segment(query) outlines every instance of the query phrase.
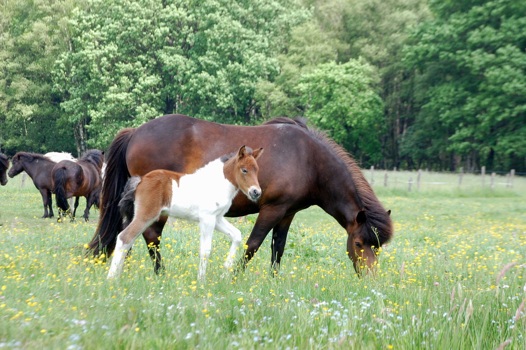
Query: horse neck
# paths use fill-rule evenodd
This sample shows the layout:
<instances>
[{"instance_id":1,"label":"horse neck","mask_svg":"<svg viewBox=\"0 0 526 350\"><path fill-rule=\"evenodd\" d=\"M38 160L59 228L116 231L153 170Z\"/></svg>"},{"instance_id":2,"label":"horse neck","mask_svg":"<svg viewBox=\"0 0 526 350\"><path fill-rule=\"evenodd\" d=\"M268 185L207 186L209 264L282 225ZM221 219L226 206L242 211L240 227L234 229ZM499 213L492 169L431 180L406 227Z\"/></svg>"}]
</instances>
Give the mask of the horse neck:
<instances>
[{"instance_id":1,"label":"horse neck","mask_svg":"<svg viewBox=\"0 0 526 350\"><path fill-rule=\"evenodd\" d=\"M56 163L53 162L49 160L42 158L35 158L30 162L23 162L23 168L26 173L32 178L36 175L42 171L42 168L46 169L48 168L52 168ZM41 162L43 164L37 164L37 162Z\"/></svg>"},{"instance_id":2,"label":"horse neck","mask_svg":"<svg viewBox=\"0 0 526 350\"><path fill-rule=\"evenodd\" d=\"M319 157L319 159L327 159L330 163L331 174L328 175L332 178L327 182L327 178L326 169L322 170L325 176L319 178L318 188L322 189L319 194L320 202L318 205L337 220L342 227L346 228L350 223L354 222L356 215L364 206L357 182L360 182L362 186L367 185L359 168L351 169L348 162L340 159L337 155L333 155L334 158ZM325 168L324 164L319 164L320 168Z\"/></svg>"},{"instance_id":3,"label":"horse neck","mask_svg":"<svg viewBox=\"0 0 526 350\"><path fill-rule=\"evenodd\" d=\"M234 187L237 191L239 188L239 186L236 180L234 172L236 171L236 156L233 156L233 157L229 159L224 163L223 168L223 173L225 177Z\"/></svg>"}]
</instances>

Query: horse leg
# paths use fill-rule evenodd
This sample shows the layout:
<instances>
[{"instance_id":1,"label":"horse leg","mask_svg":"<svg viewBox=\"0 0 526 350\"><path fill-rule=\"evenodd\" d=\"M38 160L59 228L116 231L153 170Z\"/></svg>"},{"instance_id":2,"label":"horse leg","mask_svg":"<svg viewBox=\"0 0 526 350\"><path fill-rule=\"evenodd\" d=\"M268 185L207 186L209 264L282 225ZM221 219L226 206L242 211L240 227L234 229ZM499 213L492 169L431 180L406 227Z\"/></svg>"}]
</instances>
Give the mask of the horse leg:
<instances>
[{"instance_id":1,"label":"horse leg","mask_svg":"<svg viewBox=\"0 0 526 350\"><path fill-rule=\"evenodd\" d=\"M215 225L215 218L211 217L201 217L199 222L200 232L200 252L199 256L200 260L199 265L198 280L203 282L205 278L206 272L207 263L211 252L212 244L213 232Z\"/></svg>"},{"instance_id":2,"label":"horse leg","mask_svg":"<svg viewBox=\"0 0 526 350\"><path fill-rule=\"evenodd\" d=\"M86 209L85 209L83 217L87 223L89 220L89 212L91 207L95 201L95 199L94 192L92 192L87 196L86 197ZM77 199L79 198L78 196ZM75 209L76 211L76 206Z\"/></svg>"},{"instance_id":3,"label":"horse leg","mask_svg":"<svg viewBox=\"0 0 526 350\"><path fill-rule=\"evenodd\" d=\"M48 197L49 197L47 189L40 189L39 191L41 195L43 203L44 209L44 214L42 217L42 218L46 218L50 217L48 213L49 200Z\"/></svg>"},{"instance_id":4,"label":"horse leg","mask_svg":"<svg viewBox=\"0 0 526 350\"><path fill-rule=\"evenodd\" d=\"M161 234L164 227L168 218L169 217L165 215L161 215L158 221L155 222L143 232L143 236L147 245L149 254L154 264L154 270L156 274L161 273L164 269L160 252L159 247Z\"/></svg>"},{"instance_id":5,"label":"horse leg","mask_svg":"<svg viewBox=\"0 0 526 350\"><path fill-rule=\"evenodd\" d=\"M47 190L48 206L49 210L48 217L50 218L54 217L52 202L52 192L49 190Z\"/></svg>"},{"instance_id":6,"label":"horse leg","mask_svg":"<svg viewBox=\"0 0 526 350\"><path fill-rule=\"evenodd\" d=\"M74 219L76 215L76 211L79 205L79 198L81 197L77 196L75 198L73 213L73 217Z\"/></svg>"},{"instance_id":7,"label":"horse leg","mask_svg":"<svg viewBox=\"0 0 526 350\"><path fill-rule=\"evenodd\" d=\"M247 240L245 254L241 259L239 265L239 269L244 269L257 251L270 230L280 222L284 216L286 211L286 206L282 206L278 207L267 207L263 210L260 211L255 224L250 235Z\"/></svg>"},{"instance_id":8,"label":"horse leg","mask_svg":"<svg viewBox=\"0 0 526 350\"><path fill-rule=\"evenodd\" d=\"M227 235L231 241L231 245L229 253L224 265L225 268L229 269L232 267L236 252L239 247L241 243L242 236L240 230L235 227L223 217L217 218L215 229Z\"/></svg>"},{"instance_id":9,"label":"horse leg","mask_svg":"<svg viewBox=\"0 0 526 350\"><path fill-rule=\"evenodd\" d=\"M277 273L279 271L279 267L286 243L289 228L294 217L294 214L292 214L283 218L274 228L272 237L271 248L272 253L271 256L271 269L273 269L273 273Z\"/></svg>"},{"instance_id":10,"label":"horse leg","mask_svg":"<svg viewBox=\"0 0 526 350\"><path fill-rule=\"evenodd\" d=\"M149 225L152 221L148 221L144 219L140 218L134 218L130 224L117 236L116 245L107 278L109 279L114 278L121 274L125 258L128 252L132 246L135 240Z\"/></svg>"}]
</instances>

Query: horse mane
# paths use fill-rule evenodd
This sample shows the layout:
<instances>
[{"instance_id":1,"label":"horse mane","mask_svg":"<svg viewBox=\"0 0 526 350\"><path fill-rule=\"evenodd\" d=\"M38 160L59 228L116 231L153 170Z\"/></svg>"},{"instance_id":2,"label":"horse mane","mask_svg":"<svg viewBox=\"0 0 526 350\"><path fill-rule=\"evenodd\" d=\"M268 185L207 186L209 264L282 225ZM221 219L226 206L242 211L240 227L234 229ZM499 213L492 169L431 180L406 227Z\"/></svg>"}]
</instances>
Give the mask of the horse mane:
<instances>
[{"instance_id":1,"label":"horse mane","mask_svg":"<svg viewBox=\"0 0 526 350\"><path fill-rule=\"evenodd\" d=\"M3 167L7 169L9 167L8 158L5 154L1 153L0 154L0 163L1 163Z\"/></svg>"},{"instance_id":2,"label":"horse mane","mask_svg":"<svg viewBox=\"0 0 526 350\"><path fill-rule=\"evenodd\" d=\"M100 169L102 166L104 160L104 156L103 153L99 150L95 149L91 149L91 150L86 151L83 155L79 160L80 161L90 163L94 165L96 167Z\"/></svg>"},{"instance_id":3,"label":"horse mane","mask_svg":"<svg viewBox=\"0 0 526 350\"><path fill-rule=\"evenodd\" d=\"M53 163L56 163L42 154L20 151L22 152L17 152L13 157L13 159L18 156L25 156L36 159L43 160Z\"/></svg>"},{"instance_id":4,"label":"horse mane","mask_svg":"<svg viewBox=\"0 0 526 350\"><path fill-rule=\"evenodd\" d=\"M373 229L367 230L369 237L363 237L372 245L376 245L379 240L381 245L389 240L393 233L392 224L388 213L379 201L355 160L345 149L329 137L323 131L316 129L307 127L305 118L296 118L292 119L284 117L278 117L267 122L264 124L288 124L297 125L307 130L311 136L322 143L340 159L344 162L348 170L355 188L355 194L356 200L361 210L364 210L367 220L367 224Z\"/></svg>"}]
</instances>

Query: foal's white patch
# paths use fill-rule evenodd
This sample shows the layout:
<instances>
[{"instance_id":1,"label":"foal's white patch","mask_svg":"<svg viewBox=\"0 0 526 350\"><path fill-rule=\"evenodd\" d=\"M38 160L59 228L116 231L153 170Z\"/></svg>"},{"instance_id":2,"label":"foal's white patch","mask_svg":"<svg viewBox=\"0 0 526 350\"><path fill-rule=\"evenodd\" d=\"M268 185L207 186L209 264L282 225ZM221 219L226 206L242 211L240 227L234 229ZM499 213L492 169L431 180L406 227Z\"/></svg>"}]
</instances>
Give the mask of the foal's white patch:
<instances>
[{"instance_id":1,"label":"foal's white patch","mask_svg":"<svg viewBox=\"0 0 526 350\"><path fill-rule=\"evenodd\" d=\"M219 158L209 163L192 174L183 175L179 180L179 184L174 180L172 183L172 201L170 207L166 208L169 215L189 220L198 221L203 216L223 216L228 210L234 197L238 191L231 182L226 179L223 170L224 164Z\"/></svg>"}]
</instances>

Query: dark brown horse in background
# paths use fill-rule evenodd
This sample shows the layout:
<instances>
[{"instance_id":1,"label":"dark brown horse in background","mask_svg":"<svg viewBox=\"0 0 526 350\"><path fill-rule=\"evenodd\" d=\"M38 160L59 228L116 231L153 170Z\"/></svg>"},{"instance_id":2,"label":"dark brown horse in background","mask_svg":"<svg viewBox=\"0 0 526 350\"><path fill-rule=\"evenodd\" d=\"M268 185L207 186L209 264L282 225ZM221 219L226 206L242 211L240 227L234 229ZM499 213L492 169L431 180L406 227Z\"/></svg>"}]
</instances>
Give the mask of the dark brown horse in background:
<instances>
[{"instance_id":1,"label":"dark brown horse in background","mask_svg":"<svg viewBox=\"0 0 526 350\"><path fill-rule=\"evenodd\" d=\"M9 167L9 163L8 158L5 154L1 153L0 154L0 185L4 186L6 185L8 180L6 174L7 170Z\"/></svg>"},{"instance_id":2,"label":"dark brown horse in background","mask_svg":"<svg viewBox=\"0 0 526 350\"><path fill-rule=\"evenodd\" d=\"M338 145L319 131L308 128L302 120L283 118L277 119L260 126L239 126L218 124L180 115L168 115L150 121L135 129L129 128L120 131L110 146L107 157L106 175L102 189L101 208L98 226L89 246L95 256L104 252L109 256L114 250L118 233L122 230L122 219L117 205L129 176L140 176L156 169L165 169L185 173L191 173L210 161L242 144L252 147L264 147L266 152L258 159L260 170L258 178L263 193L257 204L240 195L236 196L226 216L240 216L259 212L255 225L246 243L247 247L240 266L245 266L259 248L268 233L272 229L271 251L272 266L277 268L281 261L290 225L296 213L316 204L338 221L348 234L347 251L358 274L365 267L373 267L377 260L376 249L389 240L393 233L392 220L377 198L354 160ZM158 249L159 241L166 219L162 218L143 233L146 243L155 245L150 250L157 272L162 266L161 257Z\"/></svg>"},{"instance_id":3,"label":"dark brown horse in background","mask_svg":"<svg viewBox=\"0 0 526 350\"><path fill-rule=\"evenodd\" d=\"M56 163L45 156L40 154L25 152L17 152L12 159L12 166L7 174L12 178L24 171L25 171L33 181L34 185L39 191L42 197L44 208L44 213L43 218L50 218L54 216L52 206L52 197L53 185L51 176L51 172Z\"/></svg>"},{"instance_id":4,"label":"dark brown horse in background","mask_svg":"<svg viewBox=\"0 0 526 350\"><path fill-rule=\"evenodd\" d=\"M92 205L100 206L100 191L102 183L101 172L104 160L103 152L99 150L89 150L77 161L64 160L57 163L52 170L51 175L53 182L57 205L59 209L59 220L64 216L69 216L73 221L79 204L79 197L82 196L86 198L86 208L83 216L86 222L89 220L89 211ZM72 213L67 199L74 196L76 197L73 212Z\"/></svg>"}]
</instances>

